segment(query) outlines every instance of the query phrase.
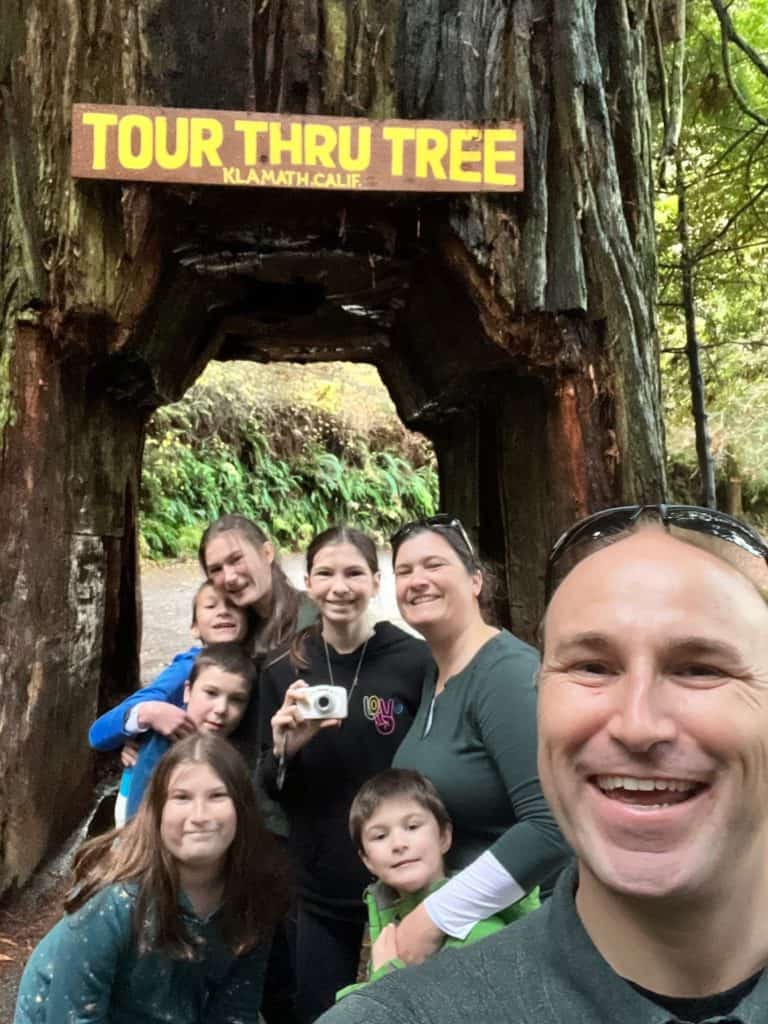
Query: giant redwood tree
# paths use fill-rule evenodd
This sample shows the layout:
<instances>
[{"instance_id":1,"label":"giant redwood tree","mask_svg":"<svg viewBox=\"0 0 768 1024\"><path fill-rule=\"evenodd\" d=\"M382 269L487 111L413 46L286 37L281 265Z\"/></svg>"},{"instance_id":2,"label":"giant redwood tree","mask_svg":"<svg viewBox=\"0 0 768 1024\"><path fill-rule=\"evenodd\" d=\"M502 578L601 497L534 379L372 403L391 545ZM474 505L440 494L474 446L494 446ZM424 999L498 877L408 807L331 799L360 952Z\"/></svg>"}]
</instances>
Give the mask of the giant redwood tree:
<instances>
[{"instance_id":1,"label":"giant redwood tree","mask_svg":"<svg viewBox=\"0 0 768 1024\"><path fill-rule=\"evenodd\" d=\"M73 824L88 798L91 768L84 735L96 708L136 682L138 627L136 520L143 429L154 407L179 397L209 359L366 359L378 365L406 423L429 434L437 449L444 506L462 515L503 575L502 616L529 636L540 611L543 554L554 533L582 512L606 503L657 498L663 491L654 305L655 269L646 82L646 0L183 0L2 0L0 43L0 332L0 673L0 888L25 881L46 850ZM526 187L523 194L443 196L75 182L69 172L70 111L74 102L439 119L519 119L526 124Z\"/></svg>"}]
</instances>

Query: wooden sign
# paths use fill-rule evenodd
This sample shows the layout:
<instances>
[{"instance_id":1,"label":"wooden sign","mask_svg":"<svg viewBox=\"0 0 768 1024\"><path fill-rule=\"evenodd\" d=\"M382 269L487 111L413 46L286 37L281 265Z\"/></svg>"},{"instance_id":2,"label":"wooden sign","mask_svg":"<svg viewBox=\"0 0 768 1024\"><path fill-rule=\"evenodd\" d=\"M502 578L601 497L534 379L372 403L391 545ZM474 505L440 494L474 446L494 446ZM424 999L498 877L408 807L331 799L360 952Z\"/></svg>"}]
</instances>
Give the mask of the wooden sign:
<instances>
[{"instance_id":1,"label":"wooden sign","mask_svg":"<svg viewBox=\"0 0 768 1024\"><path fill-rule=\"evenodd\" d=\"M262 187L445 192L521 191L523 187L523 127L518 123L497 123L487 126L461 122L390 120L264 114L260 113L76 104L73 108L72 133L72 171L73 177L132 181Z\"/></svg>"}]
</instances>

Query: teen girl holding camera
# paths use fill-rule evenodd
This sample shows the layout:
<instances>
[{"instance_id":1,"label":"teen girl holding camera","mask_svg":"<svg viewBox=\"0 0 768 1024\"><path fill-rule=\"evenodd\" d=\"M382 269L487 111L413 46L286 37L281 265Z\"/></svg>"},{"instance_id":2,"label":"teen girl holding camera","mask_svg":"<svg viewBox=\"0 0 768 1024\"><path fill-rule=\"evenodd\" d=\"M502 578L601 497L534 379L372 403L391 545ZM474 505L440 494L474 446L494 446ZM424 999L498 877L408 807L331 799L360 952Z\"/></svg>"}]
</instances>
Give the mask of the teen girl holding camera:
<instances>
[{"instance_id":1,"label":"teen girl holding camera","mask_svg":"<svg viewBox=\"0 0 768 1024\"><path fill-rule=\"evenodd\" d=\"M282 806L290 823L289 847L297 864L299 894L295 930L297 1009L301 1020L308 1024L333 1003L336 990L355 981L365 918L360 895L369 878L348 835L347 818L352 800L361 783L389 765L417 710L423 678L432 662L427 645L387 621L370 626L369 605L379 588L380 575L375 544L365 533L345 527L333 527L316 536L307 550L306 587L319 612L318 623L299 632L289 646L268 657L260 688L260 728L263 784ZM307 686L339 686L346 691L348 710L346 718L325 717L308 719Z\"/></svg>"}]
</instances>

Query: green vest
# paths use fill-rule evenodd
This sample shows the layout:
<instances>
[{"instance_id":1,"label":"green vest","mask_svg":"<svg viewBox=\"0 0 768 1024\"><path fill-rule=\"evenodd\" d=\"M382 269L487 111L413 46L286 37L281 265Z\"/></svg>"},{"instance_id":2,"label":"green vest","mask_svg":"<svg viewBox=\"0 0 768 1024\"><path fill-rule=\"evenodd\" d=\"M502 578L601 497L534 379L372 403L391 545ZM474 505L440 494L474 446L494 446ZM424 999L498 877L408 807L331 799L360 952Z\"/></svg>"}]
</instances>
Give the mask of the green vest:
<instances>
[{"instance_id":1,"label":"green vest","mask_svg":"<svg viewBox=\"0 0 768 1024\"><path fill-rule=\"evenodd\" d=\"M442 879L423 890L402 896L379 880L366 888L363 896L368 912L368 927L370 942L372 946L387 925L399 922L413 910L429 895L444 885L447 879ZM476 942L493 934L512 922L521 918L539 906L538 888L534 890L503 911L477 922L464 939L447 936L441 949L456 948ZM393 971L406 966L400 958L394 958L374 971L369 962L366 981L346 986L337 993L336 1001Z\"/></svg>"}]
</instances>

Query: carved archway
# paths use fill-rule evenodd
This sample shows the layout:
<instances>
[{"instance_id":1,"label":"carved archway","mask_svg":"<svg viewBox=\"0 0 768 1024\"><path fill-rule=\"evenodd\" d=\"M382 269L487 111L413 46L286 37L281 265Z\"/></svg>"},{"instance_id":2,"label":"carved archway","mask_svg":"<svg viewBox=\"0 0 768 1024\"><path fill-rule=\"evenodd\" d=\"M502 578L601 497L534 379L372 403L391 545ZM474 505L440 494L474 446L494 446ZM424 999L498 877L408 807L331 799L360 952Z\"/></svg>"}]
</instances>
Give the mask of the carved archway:
<instances>
[{"instance_id":1,"label":"carved archway","mask_svg":"<svg viewBox=\"0 0 768 1024\"><path fill-rule=\"evenodd\" d=\"M502 610L519 633L530 636L539 615L542 553L555 531L582 511L610 501L657 498L664 490L653 296L655 275L642 5L615 0L531 3L419 0L239 0L225 5L173 0L33 0L7 4L0 56L0 545L4 561L0 581L0 889L25 880L51 844L71 827L89 796L91 770L84 737L98 702L136 682L136 509L144 425L156 405L178 398L211 358L364 358L377 364L405 423L426 433L436 445L444 504L465 518L487 553L505 567L508 594ZM69 176L69 120L74 100L221 109L436 118L518 118L526 123L526 192L520 196L445 198L74 183Z\"/></svg>"}]
</instances>

